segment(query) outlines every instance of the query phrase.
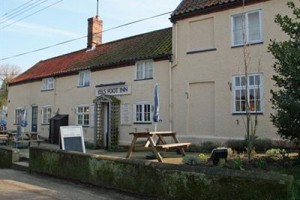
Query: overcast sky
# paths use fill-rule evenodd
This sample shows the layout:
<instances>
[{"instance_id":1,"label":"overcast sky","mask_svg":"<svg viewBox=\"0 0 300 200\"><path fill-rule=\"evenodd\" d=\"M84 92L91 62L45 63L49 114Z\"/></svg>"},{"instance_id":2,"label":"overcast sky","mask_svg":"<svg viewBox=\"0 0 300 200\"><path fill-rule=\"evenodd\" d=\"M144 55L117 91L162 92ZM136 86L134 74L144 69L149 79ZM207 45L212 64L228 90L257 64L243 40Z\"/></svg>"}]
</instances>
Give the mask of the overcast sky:
<instances>
[{"instance_id":1,"label":"overcast sky","mask_svg":"<svg viewBox=\"0 0 300 200\"><path fill-rule=\"evenodd\" d=\"M53 45L87 35L87 19L96 15L97 7L97 0L0 0L0 65L5 64L19 65L23 72L39 61L75 51L86 47L86 38L52 48L21 56L3 60L2 59ZM172 11L178 6L181 0L99 0L99 15L103 22L103 29L105 30L134 21ZM168 27L172 25L169 20L170 14L109 31L103 33L103 43L113 41L122 38ZM32 16L25 18L32 14Z\"/></svg>"}]
</instances>

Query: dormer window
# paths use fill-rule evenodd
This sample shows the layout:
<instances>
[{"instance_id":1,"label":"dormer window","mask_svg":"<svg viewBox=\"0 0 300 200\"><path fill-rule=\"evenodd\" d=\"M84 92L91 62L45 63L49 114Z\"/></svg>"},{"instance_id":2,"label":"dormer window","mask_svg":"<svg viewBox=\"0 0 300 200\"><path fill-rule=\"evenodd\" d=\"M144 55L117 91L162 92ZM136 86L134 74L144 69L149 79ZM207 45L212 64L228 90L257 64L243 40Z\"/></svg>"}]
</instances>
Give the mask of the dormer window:
<instances>
[{"instance_id":1,"label":"dormer window","mask_svg":"<svg viewBox=\"0 0 300 200\"><path fill-rule=\"evenodd\" d=\"M153 78L153 61L151 60L144 60L146 61L142 61L136 62L136 80L151 79Z\"/></svg>"},{"instance_id":2,"label":"dormer window","mask_svg":"<svg viewBox=\"0 0 300 200\"><path fill-rule=\"evenodd\" d=\"M42 90L44 91L49 90L53 90L54 88L54 78L52 77L50 78L44 78L42 81Z\"/></svg>"},{"instance_id":3,"label":"dormer window","mask_svg":"<svg viewBox=\"0 0 300 200\"><path fill-rule=\"evenodd\" d=\"M85 87L90 86L91 74L91 72L87 70L79 72L79 77L78 86L81 87Z\"/></svg>"}]
</instances>

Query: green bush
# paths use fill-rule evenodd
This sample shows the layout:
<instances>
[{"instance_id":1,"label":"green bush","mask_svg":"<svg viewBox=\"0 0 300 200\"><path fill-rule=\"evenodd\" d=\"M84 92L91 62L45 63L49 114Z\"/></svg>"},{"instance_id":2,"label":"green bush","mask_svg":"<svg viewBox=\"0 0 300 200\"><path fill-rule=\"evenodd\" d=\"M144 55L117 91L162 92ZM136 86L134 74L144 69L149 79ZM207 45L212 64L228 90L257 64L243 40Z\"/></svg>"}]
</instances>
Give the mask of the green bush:
<instances>
[{"instance_id":1,"label":"green bush","mask_svg":"<svg viewBox=\"0 0 300 200\"><path fill-rule=\"evenodd\" d=\"M236 151L241 152L245 151L245 148L246 144L245 140L228 140L226 143L226 147L230 148Z\"/></svg>"},{"instance_id":2,"label":"green bush","mask_svg":"<svg viewBox=\"0 0 300 200\"><path fill-rule=\"evenodd\" d=\"M209 153L215 148L219 147L220 145L220 144L209 141L201 143L200 150L201 152L205 153Z\"/></svg>"},{"instance_id":3,"label":"green bush","mask_svg":"<svg viewBox=\"0 0 300 200\"><path fill-rule=\"evenodd\" d=\"M265 152L266 150L274 147L274 145L271 139L264 139L256 138L254 142L255 151L261 152ZM226 145L227 147L237 151L240 152L246 151L245 150L246 144L246 140L228 140L226 143Z\"/></svg>"},{"instance_id":4,"label":"green bush","mask_svg":"<svg viewBox=\"0 0 300 200\"><path fill-rule=\"evenodd\" d=\"M200 157L194 156L184 156L182 160L183 163L189 165L199 165L201 162L199 158Z\"/></svg>"},{"instance_id":5,"label":"green bush","mask_svg":"<svg viewBox=\"0 0 300 200\"><path fill-rule=\"evenodd\" d=\"M89 142L85 142L85 145L86 149L96 149L96 145L93 143Z\"/></svg>"},{"instance_id":6,"label":"green bush","mask_svg":"<svg viewBox=\"0 0 300 200\"><path fill-rule=\"evenodd\" d=\"M273 143L271 139L256 139L255 142L254 147L255 145L255 150L258 152L264 152L268 149L270 149L274 147Z\"/></svg>"}]
</instances>

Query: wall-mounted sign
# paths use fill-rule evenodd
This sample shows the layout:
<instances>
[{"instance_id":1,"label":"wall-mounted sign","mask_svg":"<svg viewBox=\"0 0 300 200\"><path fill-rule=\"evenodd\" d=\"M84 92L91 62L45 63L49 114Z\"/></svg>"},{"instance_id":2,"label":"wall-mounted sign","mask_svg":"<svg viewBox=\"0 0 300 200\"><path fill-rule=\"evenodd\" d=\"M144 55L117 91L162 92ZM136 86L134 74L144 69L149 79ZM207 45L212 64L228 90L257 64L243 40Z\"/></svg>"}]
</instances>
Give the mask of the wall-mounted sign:
<instances>
[{"instance_id":1,"label":"wall-mounted sign","mask_svg":"<svg viewBox=\"0 0 300 200\"><path fill-rule=\"evenodd\" d=\"M121 110L120 121L121 125L131 125L132 123L132 106L129 104L121 104Z\"/></svg>"},{"instance_id":2,"label":"wall-mounted sign","mask_svg":"<svg viewBox=\"0 0 300 200\"><path fill-rule=\"evenodd\" d=\"M131 94L131 86L125 85L118 85L120 86L116 86L102 87L96 88L96 96L105 95L122 95Z\"/></svg>"}]
</instances>

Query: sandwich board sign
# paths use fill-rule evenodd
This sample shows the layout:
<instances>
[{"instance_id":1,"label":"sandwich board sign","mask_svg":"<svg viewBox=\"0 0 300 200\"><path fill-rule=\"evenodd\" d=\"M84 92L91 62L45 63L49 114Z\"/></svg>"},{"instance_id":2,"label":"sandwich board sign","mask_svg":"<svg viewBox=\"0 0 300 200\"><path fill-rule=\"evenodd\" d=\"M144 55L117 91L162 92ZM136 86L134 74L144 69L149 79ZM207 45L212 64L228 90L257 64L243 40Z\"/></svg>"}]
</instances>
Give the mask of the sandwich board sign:
<instances>
[{"instance_id":1,"label":"sandwich board sign","mask_svg":"<svg viewBox=\"0 0 300 200\"><path fill-rule=\"evenodd\" d=\"M81 126L61 126L60 128L60 132L62 148L63 150L72 151L76 151L85 153L85 147L83 134L83 130Z\"/></svg>"}]
</instances>

